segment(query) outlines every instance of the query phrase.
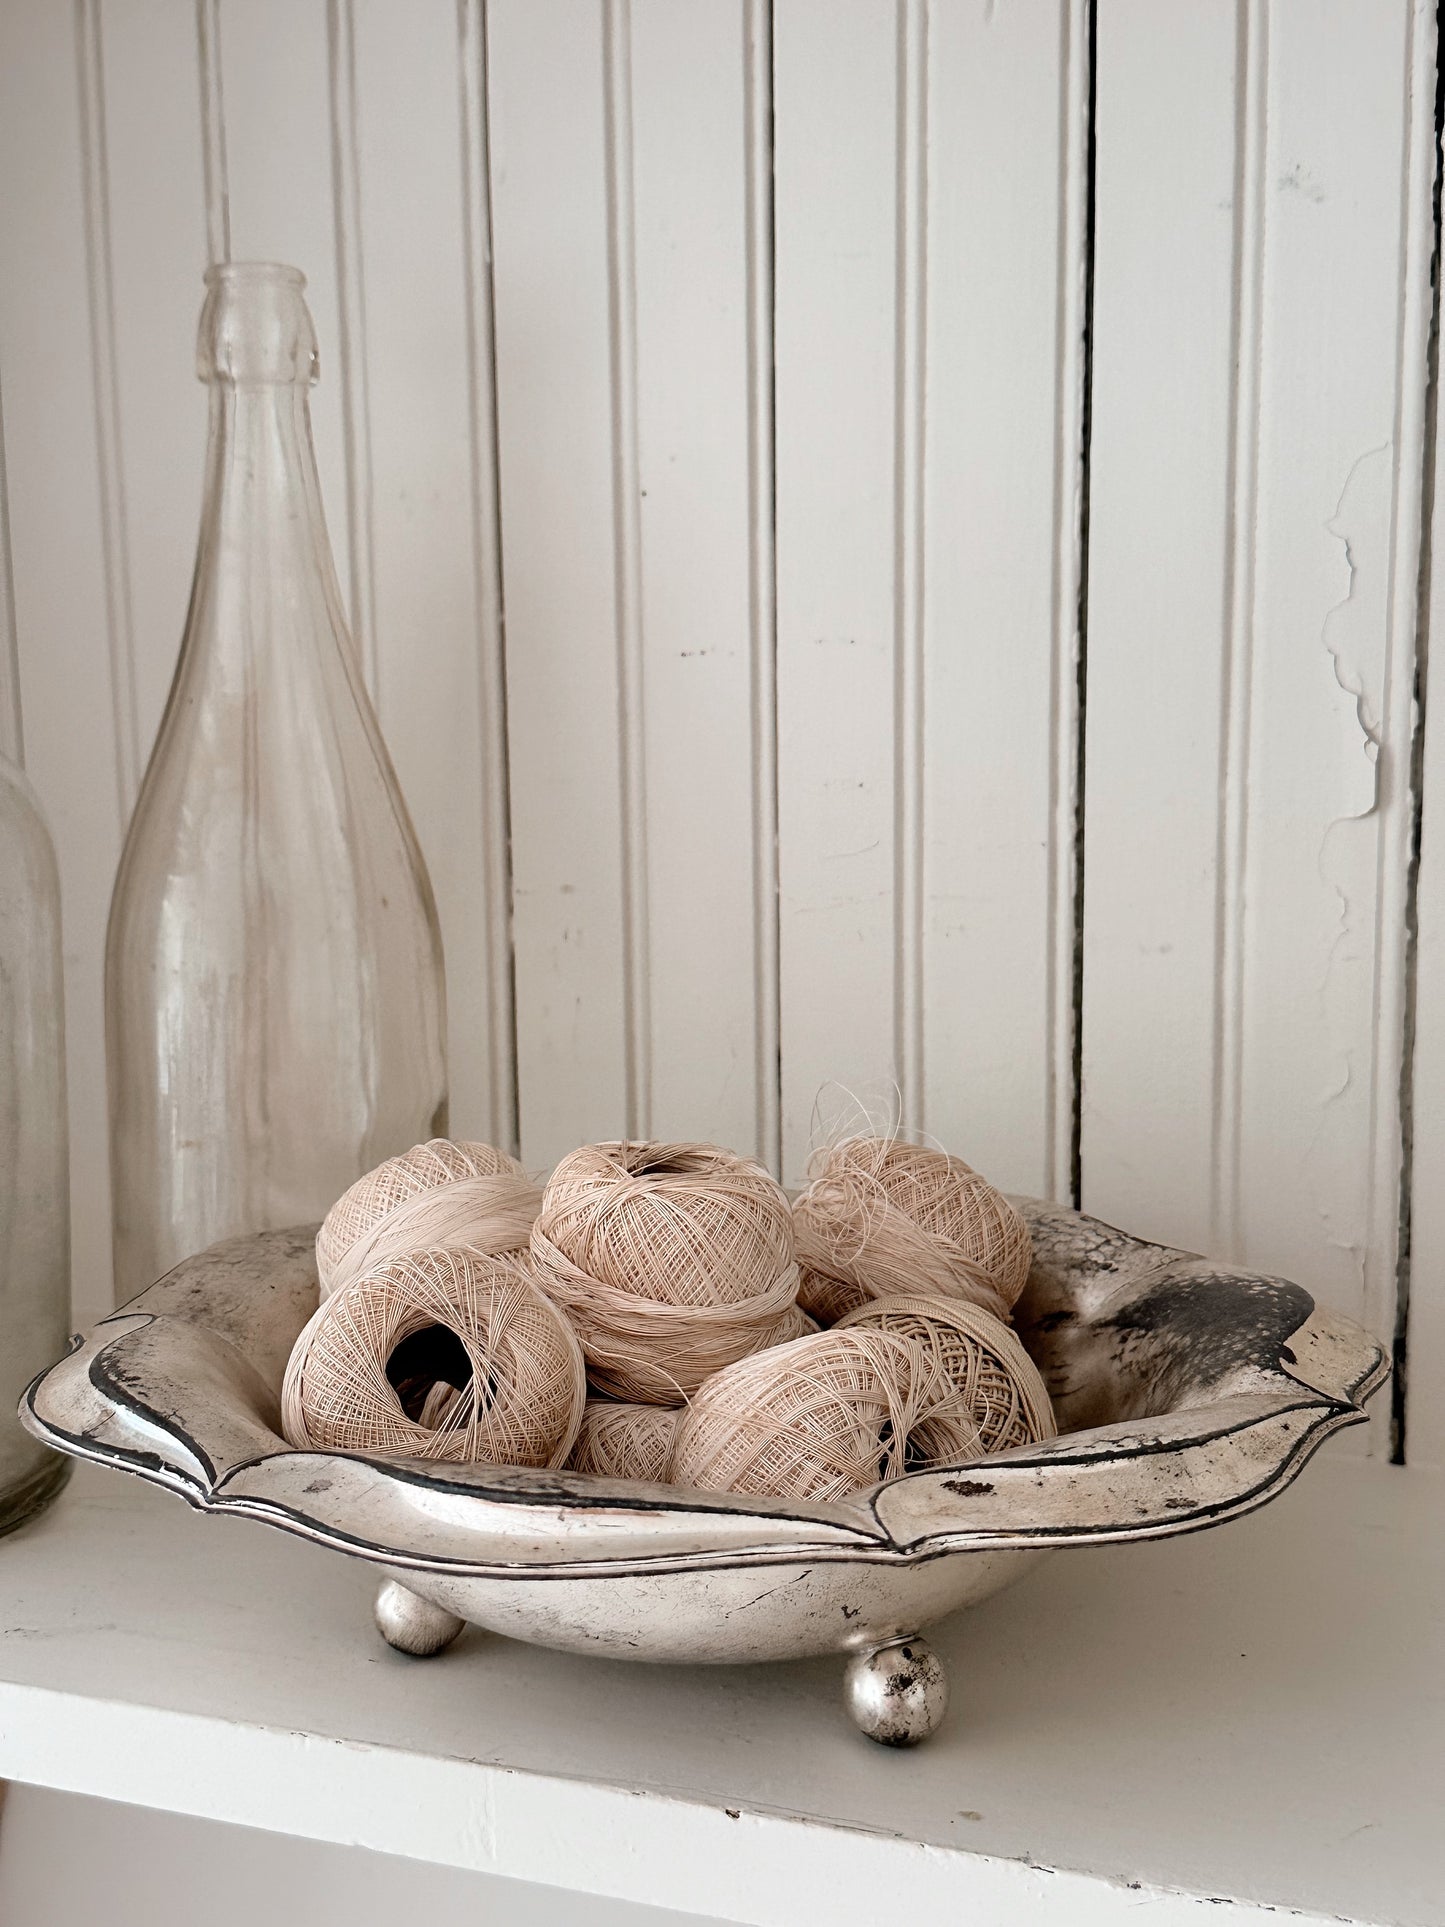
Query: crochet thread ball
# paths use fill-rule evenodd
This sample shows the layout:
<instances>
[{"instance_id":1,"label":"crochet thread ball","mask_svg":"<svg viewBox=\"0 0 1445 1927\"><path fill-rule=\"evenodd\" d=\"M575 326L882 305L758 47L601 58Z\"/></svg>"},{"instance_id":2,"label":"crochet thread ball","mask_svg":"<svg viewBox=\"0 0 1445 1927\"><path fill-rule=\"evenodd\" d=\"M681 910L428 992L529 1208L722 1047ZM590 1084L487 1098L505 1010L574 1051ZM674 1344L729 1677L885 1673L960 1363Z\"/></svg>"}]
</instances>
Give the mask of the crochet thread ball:
<instances>
[{"instance_id":1,"label":"crochet thread ball","mask_svg":"<svg viewBox=\"0 0 1445 1927\"><path fill-rule=\"evenodd\" d=\"M956 1387L978 1429L981 1453L989 1455L1056 1436L1057 1426L1044 1381L1015 1333L990 1313L957 1299L898 1296L872 1301L845 1317L835 1329L845 1331L877 1330L907 1338L921 1347Z\"/></svg>"},{"instance_id":2,"label":"crochet thread ball","mask_svg":"<svg viewBox=\"0 0 1445 1927\"><path fill-rule=\"evenodd\" d=\"M870 1294L862 1287L800 1265L798 1304L820 1328L835 1327L848 1313L871 1301Z\"/></svg>"},{"instance_id":3,"label":"crochet thread ball","mask_svg":"<svg viewBox=\"0 0 1445 1927\"><path fill-rule=\"evenodd\" d=\"M317 1235L316 1250L321 1292L323 1298L394 1254L441 1244L459 1243L487 1253L525 1248L542 1194L515 1159L487 1144L434 1139L388 1159L354 1183L330 1209Z\"/></svg>"},{"instance_id":4,"label":"crochet thread ball","mask_svg":"<svg viewBox=\"0 0 1445 1927\"><path fill-rule=\"evenodd\" d=\"M764 1333L762 1341L755 1349L760 1350L790 1342L798 1338L817 1332L820 1328L819 1322L796 1302L787 1306L774 1325Z\"/></svg>"},{"instance_id":5,"label":"crochet thread ball","mask_svg":"<svg viewBox=\"0 0 1445 1927\"><path fill-rule=\"evenodd\" d=\"M811 1182L793 1205L797 1252L801 1267L872 1297L916 1293L964 1299L1007 1321L1027 1279L1032 1253L1027 1225L1003 1194L959 1158L891 1137L858 1136L845 1139L814 1155Z\"/></svg>"},{"instance_id":6,"label":"crochet thread ball","mask_svg":"<svg viewBox=\"0 0 1445 1927\"><path fill-rule=\"evenodd\" d=\"M666 1481L679 1414L678 1410L653 1404L627 1403L603 1399L589 1399L568 1465L571 1470L604 1476L657 1483Z\"/></svg>"},{"instance_id":7,"label":"crochet thread ball","mask_svg":"<svg viewBox=\"0 0 1445 1927\"><path fill-rule=\"evenodd\" d=\"M761 1167L715 1145L615 1142L583 1147L562 1160L547 1183L530 1243L542 1287L570 1317L580 1337L593 1386L623 1401L678 1405L716 1370L796 1330L797 1269L794 1263L792 1219L784 1192Z\"/></svg>"},{"instance_id":8,"label":"crochet thread ball","mask_svg":"<svg viewBox=\"0 0 1445 1927\"><path fill-rule=\"evenodd\" d=\"M960 1394L937 1360L912 1340L882 1329L822 1332L756 1355L720 1371L704 1385L681 1418L674 1446L670 1480L676 1485L822 1501L835 1500L938 1460L955 1464L982 1455L978 1429Z\"/></svg>"},{"instance_id":9,"label":"crochet thread ball","mask_svg":"<svg viewBox=\"0 0 1445 1927\"><path fill-rule=\"evenodd\" d=\"M552 1467L565 1464L583 1417L586 1378L580 1348L567 1321L538 1289L528 1260L516 1254L487 1255L452 1246L423 1249L393 1258L324 1299L293 1347L283 1384L282 1423L288 1441L299 1450L384 1451L430 1460Z\"/></svg>"}]
</instances>

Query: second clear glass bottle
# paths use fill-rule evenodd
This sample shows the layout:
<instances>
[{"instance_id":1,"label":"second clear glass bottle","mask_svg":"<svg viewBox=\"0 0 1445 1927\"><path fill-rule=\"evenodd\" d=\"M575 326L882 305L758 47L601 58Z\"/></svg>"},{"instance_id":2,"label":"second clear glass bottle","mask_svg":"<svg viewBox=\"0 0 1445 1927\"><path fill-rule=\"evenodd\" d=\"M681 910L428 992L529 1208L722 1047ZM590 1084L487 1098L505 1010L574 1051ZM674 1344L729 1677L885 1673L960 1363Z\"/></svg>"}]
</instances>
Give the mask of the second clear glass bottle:
<instances>
[{"instance_id":1,"label":"second clear glass bottle","mask_svg":"<svg viewBox=\"0 0 1445 1927\"><path fill-rule=\"evenodd\" d=\"M66 1480L72 1463L22 1431L15 1407L32 1376L62 1357L70 1326L69 1184L59 883L54 850L36 798L18 765L0 751L0 1533L8 1532L38 1511Z\"/></svg>"},{"instance_id":2,"label":"second clear glass bottle","mask_svg":"<svg viewBox=\"0 0 1445 1927\"><path fill-rule=\"evenodd\" d=\"M349 1182L384 1156L446 1130L443 964L430 882L348 636L321 508L307 396L318 371L314 332L296 269L239 263L208 272L197 369L211 391L210 438L197 564L180 660L117 874L106 947L106 1012L117 1296L122 1303L186 1256L228 1235L318 1219Z\"/></svg>"}]
</instances>

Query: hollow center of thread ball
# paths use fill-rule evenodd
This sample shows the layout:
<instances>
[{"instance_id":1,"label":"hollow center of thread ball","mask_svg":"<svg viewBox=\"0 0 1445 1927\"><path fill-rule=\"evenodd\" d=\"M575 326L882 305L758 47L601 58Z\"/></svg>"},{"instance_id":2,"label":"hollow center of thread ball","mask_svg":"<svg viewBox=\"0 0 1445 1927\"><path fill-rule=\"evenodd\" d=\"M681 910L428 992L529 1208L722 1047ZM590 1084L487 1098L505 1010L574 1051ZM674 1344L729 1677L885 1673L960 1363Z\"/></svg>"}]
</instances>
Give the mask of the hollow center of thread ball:
<instances>
[{"instance_id":1,"label":"hollow center of thread ball","mask_svg":"<svg viewBox=\"0 0 1445 1927\"><path fill-rule=\"evenodd\" d=\"M387 1360L386 1374L408 1418L418 1421L428 1396L437 1382L444 1382L463 1392L471 1383L473 1374L469 1356L460 1338L447 1327L435 1323L414 1332L397 1345Z\"/></svg>"},{"instance_id":2,"label":"hollow center of thread ball","mask_svg":"<svg viewBox=\"0 0 1445 1927\"><path fill-rule=\"evenodd\" d=\"M664 1157L654 1158L644 1157L632 1166L633 1174L643 1176L658 1176L675 1175L682 1176L695 1175L691 1166L681 1161Z\"/></svg>"},{"instance_id":3,"label":"hollow center of thread ball","mask_svg":"<svg viewBox=\"0 0 1445 1927\"><path fill-rule=\"evenodd\" d=\"M878 1480L886 1480L890 1474L892 1457L895 1449L895 1429L891 1418L885 1418L880 1428L878 1440L879 1457L878 1464ZM910 1440L905 1445L905 1463L907 1458ZM913 1469L910 1465L907 1469Z\"/></svg>"}]
</instances>

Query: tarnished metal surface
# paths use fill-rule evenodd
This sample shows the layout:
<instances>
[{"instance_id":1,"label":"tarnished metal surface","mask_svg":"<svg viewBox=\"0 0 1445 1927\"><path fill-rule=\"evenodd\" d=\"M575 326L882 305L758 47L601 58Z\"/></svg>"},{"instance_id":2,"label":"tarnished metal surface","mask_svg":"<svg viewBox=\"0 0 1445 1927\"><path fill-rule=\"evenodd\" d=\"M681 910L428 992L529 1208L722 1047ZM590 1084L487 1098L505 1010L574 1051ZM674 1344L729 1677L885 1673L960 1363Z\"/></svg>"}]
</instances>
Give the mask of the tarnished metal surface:
<instances>
[{"instance_id":1,"label":"tarnished metal surface","mask_svg":"<svg viewBox=\"0 0 1445 1927\"><path fill-rule=\"evenodd\" d=\"M845 1670L844 1690L849 1712L862 1732L882 1744L901 1747L918 1744L937 1730L947 1709L950 1687L941 1661L925 1640L915 1637L852 1657Z\"/></svg>"},{"instance_id":2,"label":"tarnished metal surface","mask_svg":"<svg viewBox=\"0 0 1445 1927\"><path fill-rule=\"evenodd\" d=\"M291 1451L279 1434L277 1395L291 1343L317 1302L311 1227L230 1241L192 1259L98 1326L28 1391L21 1415L31 1430L62 1451L121 1467L176 1490L198 1507L259 1517L382 1567L378 1625L403 1651L440 1651L463 1620L558 1648L650 1660L745 1661L836 1651L866 1657L1006 1585L1049 1547L1176 1533L1248 1511L1282 1489L1327 1434L1355 1421L1387 1370L1381 1346L1355 1326L1318 1310L1302 1287L1136 1240L1062 1207L1023 1201L1037 1253L1017 1324L1056 1401L1061 1437L969 1465L913 1474L847 1502L817 1505L608 1481L584 1475ZM847 1696L860 1724L921 1738L942 1707L931 1687L913 1716L890 1698L888 1663L851 1671Z\"/></svg>"},{"instance_id":3,"label":"tarnished metal surface","mask_svg":"<svg viewBox=\"0 0 1445 1927\"><path fill-rule=\"evenodd\" d=\"M384 1580L379 1589L374 1604L374 1615L378 1631L392 1647L416 1657L431 1657L443 1650L460 1634L467 1622L394 1580Z\"/></svg>"}]
</instances>

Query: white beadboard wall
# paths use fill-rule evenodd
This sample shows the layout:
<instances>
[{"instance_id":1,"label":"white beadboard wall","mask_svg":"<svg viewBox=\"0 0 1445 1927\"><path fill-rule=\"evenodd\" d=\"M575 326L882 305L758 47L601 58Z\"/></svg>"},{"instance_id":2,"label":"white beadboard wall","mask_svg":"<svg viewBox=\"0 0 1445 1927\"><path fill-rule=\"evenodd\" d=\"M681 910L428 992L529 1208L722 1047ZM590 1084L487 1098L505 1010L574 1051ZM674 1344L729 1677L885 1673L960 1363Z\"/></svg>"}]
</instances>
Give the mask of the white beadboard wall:
<instances>
[{"instance_id":1,"label":"white beadboard wall","mask_svg":"<svg viewBox=\"0 0 1445 1927\"><path fill-rule=\"evenodd\" d=\"M65 886L78 1320L109 1303L100 966L109 883L179 643L194 539L205 415L191 344L207 258L285 258L306 270L324 358L314 409L323 485L360 651L435 880L447 944L454 1127L518 1144L538 1167L587 1136L716 1135L799 1177L820 1111L895 1089L904 1115L1014 1188L1054 1192L1143 1231L1283 1271L1389 1337L1408 1295L1411 1457L1445 1458L1445 1209L1429 1176L1445 1145L1445 699L1427 705L1426 618L1445 619L1433 552L1434 7L1416 0L357 0L7 0L0 13L1 696L54 826Z\"/></svg>"}]
</instances>

